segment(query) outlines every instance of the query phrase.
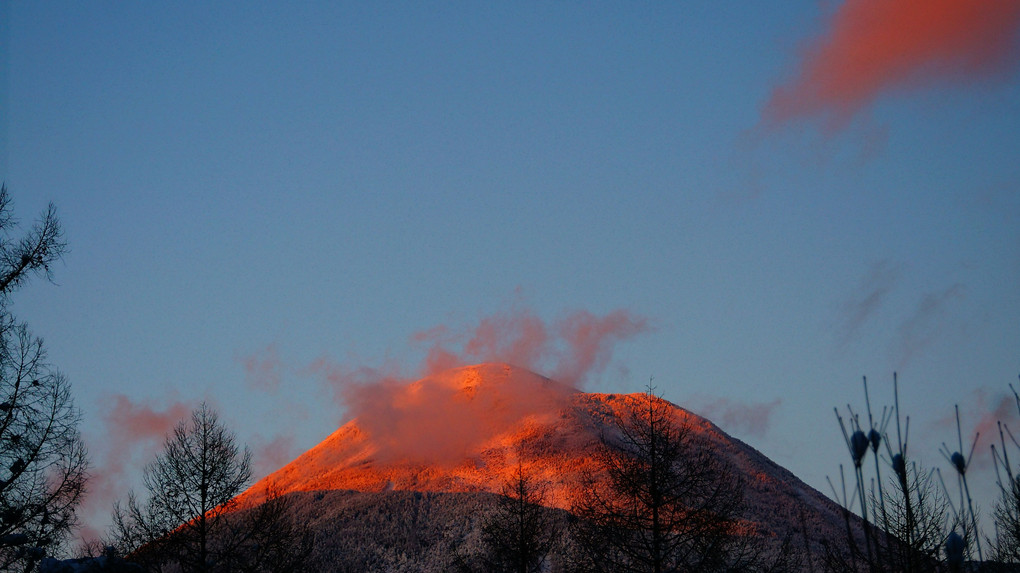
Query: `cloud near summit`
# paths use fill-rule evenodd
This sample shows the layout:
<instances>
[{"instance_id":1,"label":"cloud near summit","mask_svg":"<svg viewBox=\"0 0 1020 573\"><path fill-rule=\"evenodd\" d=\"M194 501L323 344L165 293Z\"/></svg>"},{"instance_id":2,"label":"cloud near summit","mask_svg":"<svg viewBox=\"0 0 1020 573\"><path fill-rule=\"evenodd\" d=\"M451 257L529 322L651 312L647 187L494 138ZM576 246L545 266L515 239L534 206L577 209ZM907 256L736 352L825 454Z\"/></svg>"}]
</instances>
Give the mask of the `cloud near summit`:
<instances>
[{"instance_id":1,"label":"cloud near summit","mask_svg":"<svg viewBox=\"0 0 1020 573\"><path fill-rule=\"evenodd\" d=\"M600 373L606 368L616 344L651 330L647 320L624 310L617 310L602 316L583 310L572 312L551 323L546 322L527 309L512 309L479 319L478 325L472 329L455 331L445 326L436 327L413 335L413 341L429 346L428 355L419 374L428 375L462 365L483 362L506 362L544 374L562 383L579 386L588 381L589 376Z\"/></svg>"},{"instance_id":2,"label":"cloud near summit","mask_svg":"<svg viewBox=\"0 0 1020 573\"><path fill-rule=\"evenodd\" d=\"M845 0L829 19L827 33L810 42L803 51L798 67L791 80L775 88L763 109L763 119L766 125L775 125L799 118L823 117L828 129L839 129L879 97L893 90L905 90L947 83L963 83L1006 76L1016 66L1020 52L1020 3L1015 0Z\"/></svg>"},{"instance_id":3,"label":"cloud near summit","mask_svg":"<svg viewBox=\"0 0 1020 573\"><path fill-rule=\"evenodd\" d=\"M608 367L616 344L650 330L647 320L620 309L600 317L587 311L574 312L548 323L526 308L516 308L481 318L473 327L438 326L413 335L411 341L425 347L426 357L413 376L401 375L394 370L353 367L321 360L308 370L324 377L336 400L381 449L380 456L394 458L415 458L438 463L459 460L465 452L516 424L522 417L555 411L563 403L570 386L578 387ZM459 387L440 384L414 384L416 377L430 377L467 364L508 363L521 368L503 383L479 385L469 401ZM550 375L552 379L567 386L544 385L527 370Z\"/></svg>"}]
</instances>

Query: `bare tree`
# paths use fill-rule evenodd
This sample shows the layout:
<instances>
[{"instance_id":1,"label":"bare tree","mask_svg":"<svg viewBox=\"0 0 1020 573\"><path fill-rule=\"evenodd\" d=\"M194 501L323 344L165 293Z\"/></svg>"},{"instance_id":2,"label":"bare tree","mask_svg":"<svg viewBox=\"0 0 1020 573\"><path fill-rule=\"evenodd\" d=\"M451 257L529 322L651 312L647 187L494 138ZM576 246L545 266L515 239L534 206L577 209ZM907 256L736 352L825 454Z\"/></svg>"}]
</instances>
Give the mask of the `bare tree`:
<instances>
[{"instance_id":1,"label":"bare tree","mask_svg":"<svg viewBox=\"0 0 1020 573\"><path fill-rule=\"evenodd\" d=\"M266 500L256 506L228 516L226 532L215 539L219 547L230 549L221 553L221 570L248 573L299 573L307 570L309 558L314 547L315 533L311 528L295 519L290 501L280 490L273 486L268 486Z\"/></svg>"},{"instance_id":2,"label":"bare tree","mask_svg":"<svg viewBox=\"0 0 1020 573\"><path fill-rule=\"evenodd\" d=\"M56 207L51 203L35 225L20 239L14 240L9 235L12 228L18 225L11 211L11 200L5 185L0 185L0 296L5 310L10 295L27 281L31 275L40 275L48 280L52 278L51 265L62 257L66 250L62 229L56 214Z\"/></svg>"},{"instance_id":3,"label":"bare tree","mask_svg":"<svg viewBox=\"0 0 1020 573\"><path fill-rule=\"evenodd\" d=\"M688 424L677 419L672 405L654 394L651 388L624 414L616 419L616 434L603 436L601 449L597 455L605 472L605 479L590 478L572 511L578 518L574 531L574 539L580 552L580 569L592 571L665 573L683 571L782 570L786 562L769 557L763 543L738 520L743 508L742 484L738 476Z\"/></svg>"},{"instance_id":4,"label":"bare tree","mask_svg":"<svg viewBox=\"0 0 1020 573\"><path fill-rule=\"evenodd\" d=\"M192 412L190 420L181 421L167 438L163 452L145 468L143 478L149 497L143 505L132 494L125 509L116 505L114 515L114 538L122 549L156 570L168 562L176 563L185 571L214 571L225 549L216 543L218 535L225 533L226 515L236 508L234 498L245 489L251 478L251 452L238 447L234 434L222 425L216 412L204 404Z\"/></svg>"},{"instance_id":5,"label":"bare tree","mask_svg":"<svg viewBox=\"0 0 1020 573\"><path fill-rule=\"evenodd\" d=\"M993 517L997 535L992 545L992 557L996 562L1015 564L1020 563L1020 476L1010 475L1007 481L1000 481L1000 496L993 510Z\"/></svg>"},{"instance_id":6,"label":"bare tree","mask_svg":"<svg viewBox=\"0 0 1020 573\"><path fill-rule=\"evenodd\" d=\"M487 571L514 573L536 573L543 571L551 551L557 539L556 525L549 509L545 507L545 489L524 467L523 463L519 462L515 472L503 485L502 494L496 504L495 511L489 515L482 528L482 539L487 551L483 559Z\"/></svg>"},{"instance_id":7,"label":"bare tree","mask_svg":"<svg viewBox=\"0 0 1020 573\"><path fill-rule=\"evenodd\" d=\"M1009 455L1010 450L1020 450L1020 443L1006 424L999 420L998 427L1000 449L993 444L991 448L997 476L996 484L999 490L999 498L994 506L993 517L996 533L995 539L990 541L993 560L1001 563L1020 564L1020 475ZM1020 394L1010 385L1018 411L1020 413Z\"/></svg>"},{"instance_id":8,"label":"bare tree","mask_svg":"<svg viewBox=\"0 0 1020 573\"><path fill-rule=\"evenodd\" d=\"M9 311L10 296L34 274L51 279L51 265L62 256L66 248L54 205L50 205L39 220L23 237L16 239L9 235L17 225L10 210L10 199L5 186L0 186L0 570L30 570L37 561L55 549L75 525L75 511L83 496L87 473L87 454L78 430L80 414L73 404L69 381L48 363L42 339L32 335L26 324L18 321Z\"/></svg>"},{"instance_id":9,"label":"bare tree","mask_svg":"<svg viewBox=\"0 0 1020 573\"><path fill-rule=\"evenodd\" d=\"M238 446L234 434L222 425L215 411L203 403L167 437L163 452L145 468L144 477L148 498L144 503L131 493L125 506L115 505L111 544L150 571L218 572L225 571L281 573L303 571L314 544L314 532L294 521L288 498L273 488L268 489L265 501L254 507L240 507L235 499L251 481L251 455L249 450Z\"/></svg>"}]
</instances>

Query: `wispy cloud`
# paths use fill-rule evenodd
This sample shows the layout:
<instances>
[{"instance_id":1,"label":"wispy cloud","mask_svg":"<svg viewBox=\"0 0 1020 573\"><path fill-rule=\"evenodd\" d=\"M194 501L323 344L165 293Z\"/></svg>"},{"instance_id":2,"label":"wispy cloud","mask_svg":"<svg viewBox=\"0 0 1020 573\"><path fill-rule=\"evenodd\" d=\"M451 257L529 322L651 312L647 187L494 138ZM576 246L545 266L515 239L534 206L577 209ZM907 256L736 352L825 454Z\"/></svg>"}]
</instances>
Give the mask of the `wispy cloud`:
<instances>
[{"instance_id":1,"label":"wispy cloud","mask_svg":"<svg viewBox=\"0 0 1020 573\"><path fill-rule=\"evenodd\" d=\"M251 354L238 356L234 359L242 365L245 375L245 382L249 389L275 392L279 387L283 368L276 343L271 343L265 348Z\"/></svg>"},{"instance_id":2,"label":"wispy cloud","mask_svg":"<svg viewBox=\"0 0 1020 573\"><path fill-rule=\"evenodd\" d=\"M697 396L688 401L691 409L721 427L724 431L744 436L762 437L766 435L771 425L772 419L777 409L782 403L781 399L777 399L767 402L747 402L725 398L711 398Z\"/></svg>"},{"instance_id":3,"label":"wispy cloud","mask_svg":"<svg viewBox=\"0 0 1020 573\"><path fill-rule=\"evenodd\" d=\"M296 441L294 435L280 435L270 439L257 434L252 440L253 464L253 473L257 479L276 471L291 461L296 457L295 451Z\"/></svg>"},{"instance_id":4,"label":"wispy cloud","mask_svg":"<svg viewBox=\"0 0 1020 573\"><path fill-rule=\"evenodd\" d=\"M885 302L887 297L898 282L902 274L905 265L888 260L883 260L872 265L867 273L861 280L854 291L840 306L837 327L838 347L843 348L858 336L863 325L876 314Z\"/></svg>"},{"instance_id":5,"label":"wispy cloud","mask_svg":"<svg viewBox=\"0 0 1020 573\"><path fill-rule=\"evenodd\" d=\"M921 88L939 84L968 84L975 80L1005 77L1016 67L1020 33L1020 3L1015 0L845 0L831 16L826 33L808 44L801 56L798 68L790 81L775 88L763 109L763 120L766 125L777 125L797 118L822 118L828 131L841 129L856 115L887 93Z\"/></svg>"},{"instance_id":6,"label":"wispy cloud","mask_svg":"<svg viewBox=\"0 0 1020 573\"><path fill-rule=\"evenodd\" d=\"M940 292L930 293L924 295L913 312L901 323L897 330L899 344L897 362L897 369L902 369L911 359L915 355L931 344L940 337L947 326L946 316L949 308L953 302L963 298L965 290L963 284L957 283Z\"/></svg>"},{"instance_id":7,"label":"wispy cloud","mask_svg":"<svg viewBox=\"0 0 1020 573\"><path fill-rule=\"evenodd\" d=\"M412 340L429 348L427 359L418 372L425 375L462 365L483 362L505 362L547 374L562 383L584 385L590 376L603 372L610 360L615 344L651 330L648 320L624 310L617 310L601 317L584 310L571 312L549 324L527 308L516 307L481 318L474 328L455 328L444 325L431 328L413 335Z\"/></svg>"},{"instance_id":8,"label":"wispy cloud","mask_svg":"<svg viewBox=\"0 0 1020 573\"><path fill-rule=\"evenodd\" d=\"M88 486L89 492L82 509L87 524L90 516L95 518L109 513L114 502L124 497L131 484L127 482L129 475L137 475L137 468L146 463L159 452L167 435L178 422L188 416L194 405L190 402L178 401L159 407L146 403L137 403L121 393L110 397L109 406L103 414L103 434L99 436L88 436L94 462ZM82 532L86 538L99 536L100 532L87 528Z\"/></svg>"}]
</instances>

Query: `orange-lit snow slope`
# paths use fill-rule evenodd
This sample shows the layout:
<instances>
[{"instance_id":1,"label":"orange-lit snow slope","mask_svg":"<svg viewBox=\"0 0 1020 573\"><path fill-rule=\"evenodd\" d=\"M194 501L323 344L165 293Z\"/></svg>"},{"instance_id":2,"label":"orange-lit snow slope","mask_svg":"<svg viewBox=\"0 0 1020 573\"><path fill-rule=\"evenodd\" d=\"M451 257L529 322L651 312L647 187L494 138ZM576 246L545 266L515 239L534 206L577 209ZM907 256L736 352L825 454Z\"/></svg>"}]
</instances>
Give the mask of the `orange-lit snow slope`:
<instances>
[{"instance_id":1,"label":"orange-lit snow slope","mask_svg":"<svg viewBox=\"0 0 1020 573\"><path fill-rule=\"evenodd\" d=\"M263 500L268 487L280 492L325 490L473 492L482 491L498 493L520 463L528 474L546 483L547 505L569 509L584 472L599 472L591 454L604 432L612 432L614 416L643 398L642 394L627 395L584 393L523 369L491 363L453 369L406 385L374 389L375 394L361 397L360 413L370 412L372 420L351 420L312 449L259 482L241 496L242 506ZM728 435L707 420L674 405L677 422L685 423L708 439L719 453L745 478L749 518L764 529L779 533L802 519L822 530L841 527L842 521L835 504L754 449Z\"/></svg>"}]
</instances>

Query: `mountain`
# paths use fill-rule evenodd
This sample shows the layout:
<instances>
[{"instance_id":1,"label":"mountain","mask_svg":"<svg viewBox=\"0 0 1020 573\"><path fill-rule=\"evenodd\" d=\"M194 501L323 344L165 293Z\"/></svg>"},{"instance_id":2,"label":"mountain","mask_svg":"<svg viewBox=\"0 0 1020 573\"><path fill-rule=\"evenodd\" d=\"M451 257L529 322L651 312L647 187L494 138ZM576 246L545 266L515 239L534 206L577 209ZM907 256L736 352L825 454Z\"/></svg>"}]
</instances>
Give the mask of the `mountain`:
<instances>
[{"instance_id":1,"label":"mountain","mask_svg":"<svg viewBox=\"0 0 1020 573\"><path fill-rule=\"evenodd\" d=\"M352 407L359 415L284 467L255 484L239 498L244 507L259 503L270 489L292 497L300 517L321 532L334 532L318 539L316 552L321 558L354 550L338 546L362 534L362 544L385 538L402 539L391 531L359 534L350 529L352 520L363 530L375 514L377 524L416 537L411 546L422 549L422 539L445 533L429 542L439 555L477 537L478 518L519 465L547 486L546 500L551 509L569 510L583 476L601 471L592 454L604 433L612 431L614 418L644 399L644 394L585 393L526 370L503 364L488 363L446 371L406 385L396 383L367 386L352 394ZM725 463L744 478L745 519L758 534L776 541L792 533L798 548L808 547L817 557L822 539L833 539L845 533L844 515L835 503L750 446L728 434L708 420L671 403L677 421L690 425ZM391 570L397 570L401 543L393 541L373 554ZM426 559L426 550L413 559ZM422 514L434 517L419 522Z\"/></svg>"}]
</instances>

